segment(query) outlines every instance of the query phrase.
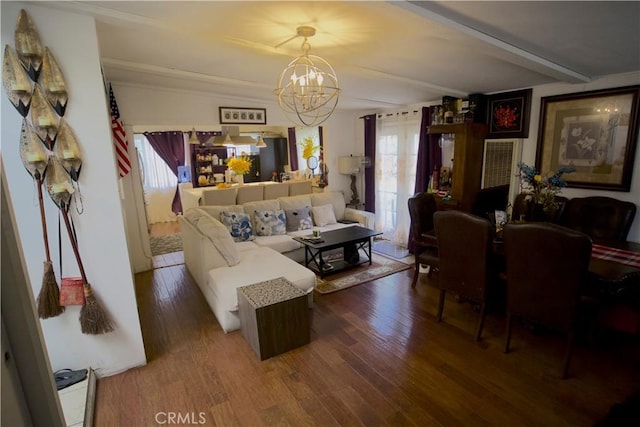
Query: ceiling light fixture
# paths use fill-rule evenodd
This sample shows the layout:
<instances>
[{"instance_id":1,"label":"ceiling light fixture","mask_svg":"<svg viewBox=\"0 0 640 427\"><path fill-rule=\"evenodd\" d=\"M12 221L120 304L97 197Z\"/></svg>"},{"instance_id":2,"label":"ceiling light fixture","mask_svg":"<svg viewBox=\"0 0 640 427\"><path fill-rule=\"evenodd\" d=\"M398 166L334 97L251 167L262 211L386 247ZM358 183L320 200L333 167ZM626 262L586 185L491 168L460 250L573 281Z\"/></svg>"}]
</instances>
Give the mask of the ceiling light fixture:
<instances>
[{"instance_id":1,"label":"ceiling light fixture","mask_svg":"<svg viewBox=\"0 0 640 427\"><path fill-rule=\"evenodd\" d=\"M309 54L310 46L306 39L315 35L315 28L307 26L299 26L297 30L297 35L304 38L301 48L303 53L292 61L282 72L279 79L277 88L274 92L277 96L279 106L293 122L298 122L305 126L315 126L325 121L333 112L337 104L340 90L336 74L332 66L321 57Z\"/></svg>"},{"instance_id":2,"label":"ceiling light fixture","mask_svg":"<svg viewBox=\"0 0 640 427\"><path fill-rule=\"evenodd\" d=\"M199 145L200 143L196 135L196 132L195 127L194 127L191 132L191 134L189 140L189 144L194 145Z\"/></svg>"},{"instance_id":3,"label":"ceiling light fixture","mask_svg":"<svg viewBox=\"0 0 640 427\"><path fill-rule=\"evenodd\" d=\"M223 145L228 147L231 146L235 146L235 144L231 138L229 134L230 133L226 133L226 136L222 144Z\"/></svg>"},{"instance_id":4,"label":"ceiling light fixture","mask_svg":"<svg viewBox=\"0 0 640 427\"><path fill-rule=\"evenodd\" d=\"M263 138L263 133L261 133L259 137L259 139L257 143L256 142L256 147L259 148L266 148L267 146Z\"/></svg>"}]
</instances>

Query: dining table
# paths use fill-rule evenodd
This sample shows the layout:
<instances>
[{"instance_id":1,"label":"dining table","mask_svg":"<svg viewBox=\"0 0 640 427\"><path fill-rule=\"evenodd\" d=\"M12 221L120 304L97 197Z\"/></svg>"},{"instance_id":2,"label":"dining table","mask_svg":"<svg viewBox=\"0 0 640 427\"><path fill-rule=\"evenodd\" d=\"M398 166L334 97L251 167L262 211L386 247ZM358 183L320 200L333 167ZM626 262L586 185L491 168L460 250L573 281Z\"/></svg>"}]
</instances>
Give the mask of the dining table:
<instances>
[{"instance_id":1,"label":"dining table","mask_svg":"<svg viewBox=\"0 0 640 427\"><path fill-rule=\"evenodd\" d=\"M586 291L599 297L617 299L640 307L640 243L626 241L622 242L602 241L594 240L592 246L592 253L589 268L590 279Z\"/></svg>"},{"instance_id":2,"label":"dining table","mask_svg":"<svg viewBox=\"0 0 640 427\"><path fill-rule=\"evenodd\" d=\"M640 243L627 241L621 242L594 240L592 244L592 252L588 269L588 279L582 291L583 295L619 301L634 306L640 307ZM504 241L500 239L494 239L493 248L496 259L498 271L505 271L504 256Z\"/></svg>"}]
</instances>

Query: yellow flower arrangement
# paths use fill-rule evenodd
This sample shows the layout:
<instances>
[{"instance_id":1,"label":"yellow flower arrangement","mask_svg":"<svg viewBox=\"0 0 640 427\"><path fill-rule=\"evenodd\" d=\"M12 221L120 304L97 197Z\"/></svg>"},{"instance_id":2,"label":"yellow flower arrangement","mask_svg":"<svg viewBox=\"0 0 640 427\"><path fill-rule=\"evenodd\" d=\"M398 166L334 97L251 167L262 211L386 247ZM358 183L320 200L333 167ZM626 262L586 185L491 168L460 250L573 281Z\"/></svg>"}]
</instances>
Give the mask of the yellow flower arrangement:
<instances>
[{"instance_id":1,"label":"yellow flower arrangement","mask_svg":"<svg viewBox=\"0 0 640 427\"><path fill-rule=\"evenodd\" d=\"M300 146L303 147L302 155L303 159L307 160L310 157L315 155L315 153L320 151L321 147L318 145L313 145L313 139L310 137L305 137L302 143L299 143Z\"/></svg>"},{"instance_id":2,"label":"yellow flower arrangement","mask_svg":"<svg viewBox=\"0 0 640 427\"><path fill-rule=\"evenodd\" d=\"M228 168L236 174L239 175L243 175L248 173L250 169L251 165L251 160L245 156L239 157L234 157L228 160L227 163Z\"/></svg>"}]
</instances>

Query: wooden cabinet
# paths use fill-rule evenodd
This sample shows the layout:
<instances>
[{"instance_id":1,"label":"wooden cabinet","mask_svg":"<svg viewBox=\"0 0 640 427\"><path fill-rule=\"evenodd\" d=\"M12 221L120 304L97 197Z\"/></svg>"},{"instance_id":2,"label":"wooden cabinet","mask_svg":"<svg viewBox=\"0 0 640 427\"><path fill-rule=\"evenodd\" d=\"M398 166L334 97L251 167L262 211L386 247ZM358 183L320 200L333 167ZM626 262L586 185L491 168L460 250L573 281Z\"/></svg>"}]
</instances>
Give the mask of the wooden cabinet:
<instances>
[{"instance_id":1,"label":"wooden cabinet","mask_svg":"<svg viewBox=\"0 0 640 427\"><path fill-rule=\"evenodd\" d=\"M200 187L209 185L213 185L213 174L219 173L224 174L226 169L225 162L227 158L227 147L223 146L218 146L208 145L204 147L192 145L190 145L191 155L191 163L192 181L193 187ZM204 185L199 183L199 176L205 176L208 183Z\"/></svg>"},{"instance_id":2,"label":"wooden cabinet","mask_svg":"<svg viewBox=\"0 0 640 427\"><path fill-rule=\"evenodd\" d=\"M467 211L471 211L476 197L481 188L482 162L484 142L487 132L487 125L480 123L462 123L458 124L441 124L429 126L428 133L436 135L443 134L454 134L453 163L450 194L452 198L447 201L439 200L439 209L459 209Z\"/></svg>"}]
</instances>

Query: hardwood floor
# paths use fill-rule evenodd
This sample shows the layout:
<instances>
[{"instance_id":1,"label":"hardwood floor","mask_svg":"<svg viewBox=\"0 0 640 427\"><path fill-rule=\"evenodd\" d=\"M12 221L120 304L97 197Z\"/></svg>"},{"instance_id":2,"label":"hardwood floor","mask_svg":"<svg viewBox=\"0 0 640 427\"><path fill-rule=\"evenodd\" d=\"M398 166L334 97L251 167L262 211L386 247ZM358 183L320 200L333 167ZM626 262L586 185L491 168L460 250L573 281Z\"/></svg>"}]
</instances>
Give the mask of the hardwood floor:
<instances>
[{"instance_id":1,"label":"hardwood floor","mask_svg":"<svg viewBox=\"0 0 640 427\"><path fill-rule=\"evenodd\" d=\"M150 224L149 229L149 236L158 236L170 234L179 233L181 230L179 221L169 221L167 222L161 222Z\"/></svg>"},{"instance_id":2,"label":"hardwood floor","mask_svg":"<svg viewBox=\"0 0 640 427\"><path fill-rule=\"evenodd\" d=\"M591 426L603 417L614 403L621 402L638 389L640 382L640 344L637 338L613 337L577 343L567 380L558 379L564 346L561 336L540 332L534 333L514 322L511 353L503 354L505 319L497 314L488 314L482 340L478 345L473 338L478 314L470 304L458 303L448 296L442 324L435 321L438 293L423 273L416 289L410 287L412 269L329 295L315 295L315 305L311 312L311 344L261 362L238 331L225 335L183 264L136 275L137 296L148 365L98 380L95 426L150 426L168 422L167 413L173 413L175 424L197 424L213 426L310 425L466 426L470 425Z\"/></svg>"}]
</instances>

